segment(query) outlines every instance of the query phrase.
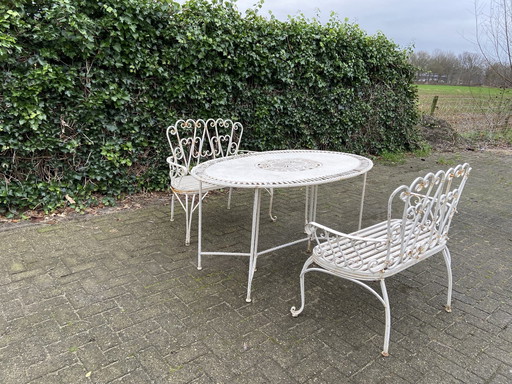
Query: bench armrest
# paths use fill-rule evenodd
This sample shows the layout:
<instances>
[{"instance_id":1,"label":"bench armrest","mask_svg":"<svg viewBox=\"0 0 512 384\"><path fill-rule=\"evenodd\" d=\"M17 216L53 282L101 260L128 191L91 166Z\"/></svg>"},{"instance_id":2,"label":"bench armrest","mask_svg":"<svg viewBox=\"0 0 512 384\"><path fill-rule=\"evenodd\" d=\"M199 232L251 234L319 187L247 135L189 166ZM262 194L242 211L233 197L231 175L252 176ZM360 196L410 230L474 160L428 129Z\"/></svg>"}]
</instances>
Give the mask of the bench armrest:
<instances>
[{"instance_id":1,"label":"bench armrest","mask_svg":"<svg viewBox=\"0 0 512 384\"><path fill-rule=\"evenodd\" d=\"M315 222L311 222L306 225L305 230L309 236L314 237L318 240L324 238L330 237L334 237L343 238L348 240L360 242L377 243L386 243L388 239L357 236L337 231L326 226L319 224ZM321 230L322 234L318 235L317 230Z\"/></svg>"},{"instance_id":2,"label":"bench armrest","mask_svg":"<svg viewBox=\"0 0 512 384\"><path fill-rule=\"evenodd\" d=\"M185 167L175 162L174 162L172 157L168 157L166 160L169 166L170 171L169 172L169 176L172 182L173 179L179 179L188 174L188 169ZM179 184L179 180L178 180L178 184Z\"/></svg>"}]
</instances>

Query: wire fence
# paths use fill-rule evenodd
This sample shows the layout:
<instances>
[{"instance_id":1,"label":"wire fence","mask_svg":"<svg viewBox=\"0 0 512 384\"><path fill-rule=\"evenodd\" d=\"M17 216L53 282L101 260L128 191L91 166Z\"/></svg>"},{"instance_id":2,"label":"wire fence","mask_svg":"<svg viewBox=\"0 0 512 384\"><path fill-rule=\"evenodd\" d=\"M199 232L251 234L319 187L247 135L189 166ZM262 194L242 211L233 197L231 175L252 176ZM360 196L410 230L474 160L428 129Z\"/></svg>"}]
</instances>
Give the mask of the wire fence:
<instances>
[{"instance_id":1,"label":"wire fence","mask_svg":"<svg viewBox=\"0 0 512 384\"><path fill-rule=\"evenodd\" d=\"M463 97L443 96L419 95L419 108L422 113L431 115L446 121L452 126L454 130L460 133L475 132L493 132L504 131L512 128L512 96L506 95Z\"/></svg>"}]
</instances>

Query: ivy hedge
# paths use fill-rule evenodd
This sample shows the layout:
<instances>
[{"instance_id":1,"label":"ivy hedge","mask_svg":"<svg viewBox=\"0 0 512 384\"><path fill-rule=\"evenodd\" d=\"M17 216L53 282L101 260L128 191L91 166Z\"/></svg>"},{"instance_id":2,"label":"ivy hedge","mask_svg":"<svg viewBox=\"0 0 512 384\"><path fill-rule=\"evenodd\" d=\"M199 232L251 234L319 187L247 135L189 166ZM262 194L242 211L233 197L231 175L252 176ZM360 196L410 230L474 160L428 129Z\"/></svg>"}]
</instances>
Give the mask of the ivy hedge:
<instances>
[{"instance_id":1,"label":"ivy hedge","mask_svg":"<svg viewBox=\"0 0 512 384\"><path fill-rule=\"evenodd\" d=\"M407 59L407 53L381 34L369 36L356 25L333 18L326 25L300 16L284 22L258 15L258 6L242 15L232 1L191 0L181 5L169 0L3 0L0 6L0 214L14 215L28 209L42 209L47 212L66 205L79 209L99 202L108 203L125 194L167 189L168 181L165 159L168 153L164 129L178 118L221 117L236 119L244 125L244 149L263 150L290 148L314 148L376 154L382 151L409 150L417 144L416 90L412 83L414 71Z\"/></svg>"}]
</instances>

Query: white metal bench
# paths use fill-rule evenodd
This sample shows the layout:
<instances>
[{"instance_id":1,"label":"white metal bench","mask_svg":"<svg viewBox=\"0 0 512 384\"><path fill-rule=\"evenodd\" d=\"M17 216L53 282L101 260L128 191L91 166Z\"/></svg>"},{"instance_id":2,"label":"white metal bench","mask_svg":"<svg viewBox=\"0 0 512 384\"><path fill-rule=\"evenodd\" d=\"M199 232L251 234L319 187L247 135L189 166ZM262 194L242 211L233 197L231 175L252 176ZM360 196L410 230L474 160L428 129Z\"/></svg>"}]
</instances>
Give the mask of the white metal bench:
<instances>
[{"instance_id":1,"label":"white metal bench","mask_svg":"<svg viewBox=\"0 0 512 384\"><path fill-rule=\"evenodd\" d=\"M441 171L417 178L410 186L400 186L391 195L388 202L388 213L385 221L349 234L339 232L314 222L307 224L306 231L316 243L311 255L305 263L300 275L301 305L299 309L292 307L291 312L295 318L304 310L305 300L304 275L308 272L317 271L340 277L356 283L367 289L379 299L385 308L385 329L383 355L388 356L391 321L390 307L385 279L394 275L437 253L442 252L448 272L448 295L445 310L451 313L452 278L450 253L447 247L448 233L452 219L471 168L466 162L446 171ZM380 281L381 295L366 283L372 281ZM396 217L395 205L399 206L400 215Z\"/></svg>"}]
</instances>

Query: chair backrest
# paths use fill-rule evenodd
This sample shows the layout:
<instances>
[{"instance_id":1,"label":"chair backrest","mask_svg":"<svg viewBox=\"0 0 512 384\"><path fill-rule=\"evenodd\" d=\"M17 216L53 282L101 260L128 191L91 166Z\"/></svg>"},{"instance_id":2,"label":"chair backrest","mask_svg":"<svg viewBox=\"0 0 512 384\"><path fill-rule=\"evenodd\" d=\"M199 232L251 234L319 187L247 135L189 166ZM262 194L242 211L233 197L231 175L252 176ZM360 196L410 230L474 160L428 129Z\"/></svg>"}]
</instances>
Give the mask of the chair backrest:
<instances>
[{"instance_id":1,"label":"chair backrest","mask_svg":"<svg viewBox=\"0 0 512 384\"><path fill-rule=\"evenodd\" d=\"M179 120L173 125L168 127L166 131L167 138L170 146L172 161L182 166L186 169L186 175L195 166L202 161L215 158L236 155L239 149L243 130L242 124L228 119L209 119L205 120L201 119L196 120L190 119L185 120Z\"/></svg>"},{"instance_id":2,"label":"chair backrest","mask_svg":"<svg viewBox=\"0 0 512 384\"><path fill-rule=\"evenodd\" d=\"M435 173L429 173L423 177L419 177L409 186L400 186L391 194L388 204L388 247L386 263L389 269L414 259L421 259L439 251L441 247L445 245L448 239L448 232L462 192L471 169L469 164L465 163L449 169ZM393 220L393 213L398 202L402 217Z\"/></svg>"}]
</instances>

